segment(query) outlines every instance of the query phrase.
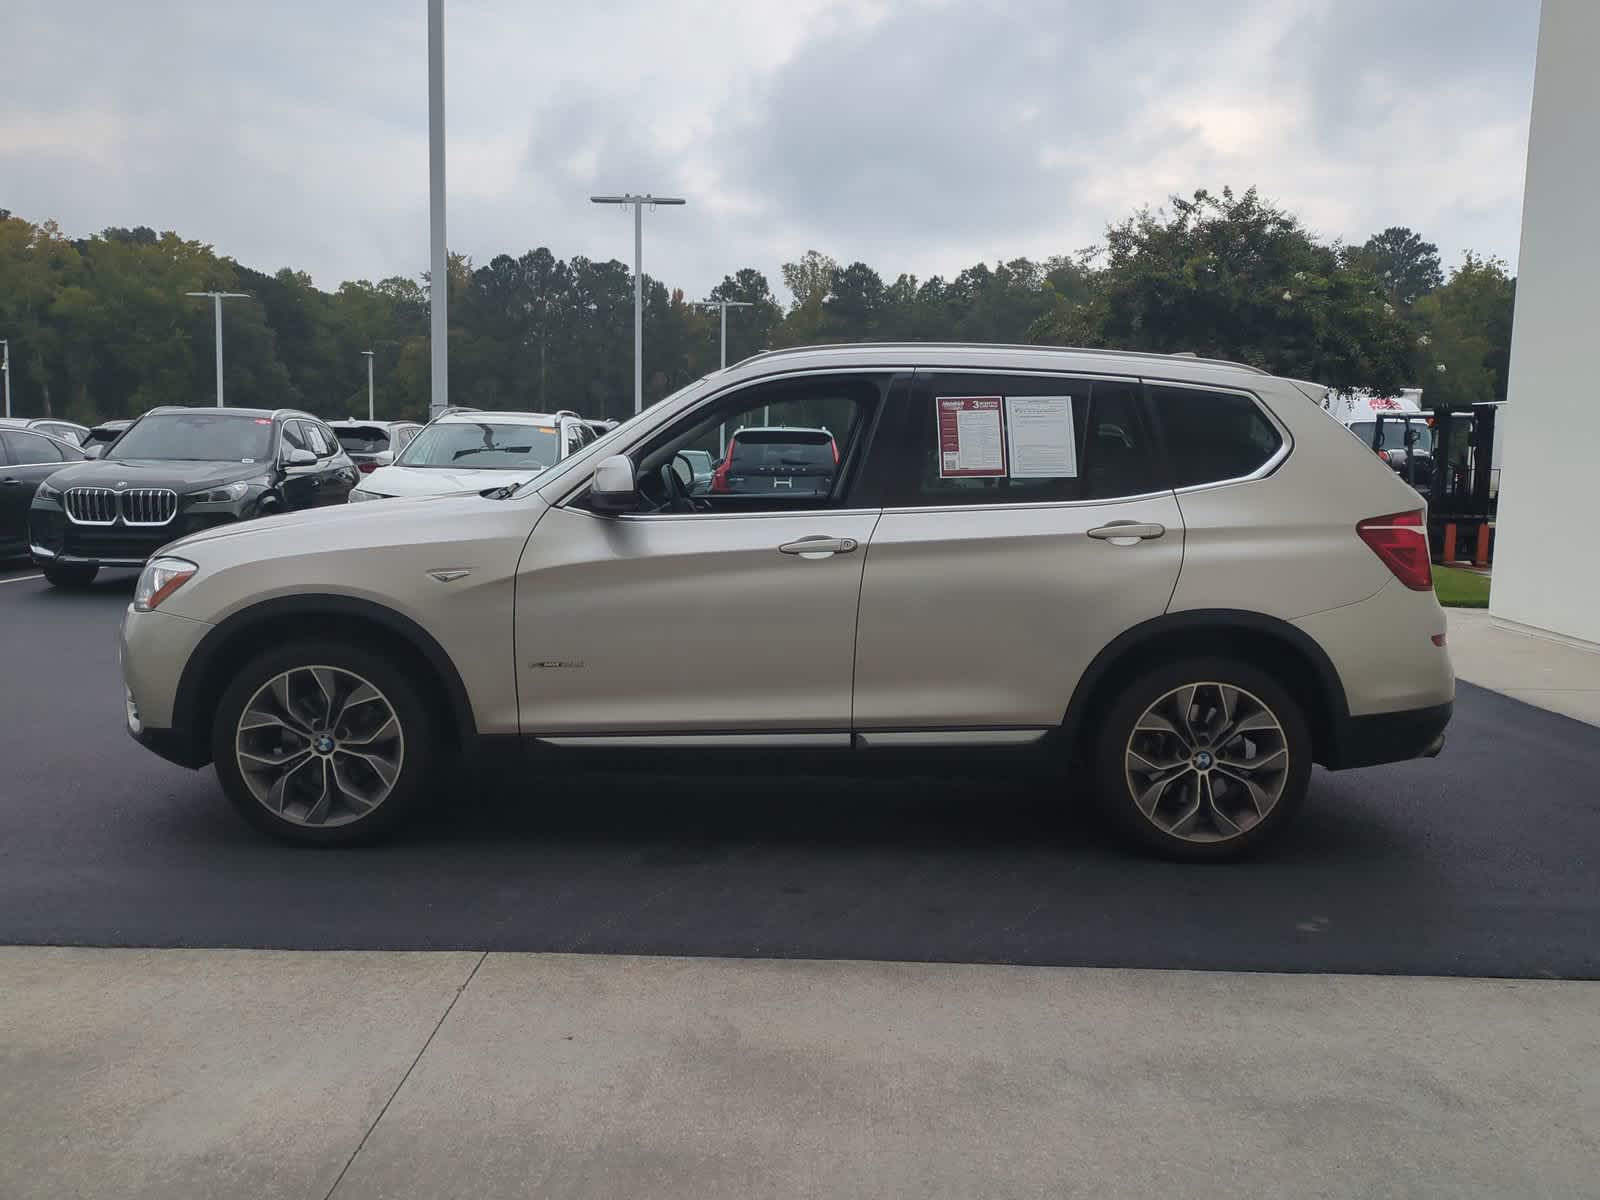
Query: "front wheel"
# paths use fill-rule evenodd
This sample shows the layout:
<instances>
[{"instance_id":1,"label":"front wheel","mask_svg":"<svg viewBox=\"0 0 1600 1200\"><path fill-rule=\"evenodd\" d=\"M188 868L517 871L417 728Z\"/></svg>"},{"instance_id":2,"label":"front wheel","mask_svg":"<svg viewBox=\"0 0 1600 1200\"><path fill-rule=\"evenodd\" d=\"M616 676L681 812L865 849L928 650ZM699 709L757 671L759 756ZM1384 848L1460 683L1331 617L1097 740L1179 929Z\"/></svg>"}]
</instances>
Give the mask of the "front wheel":
<instances>
[{"instance_id":1,"label":"front wheel","mask_svg":"<svg viewBox=\"0 0 1600 1200\"><path fill-rule=\"evenodd\" d=\"M213 757L220 782L233 805L254 827L283 840L304 844L346 844L386 834L425 798L435 754L434 734L425 707L410 677L364 647L309 640L266 652L242 669L221 697L212 732Z\"/></svg>"},{"instance_id":2,"label":"front wheel","mask_svg":"<svg viewBox=\"0 0 1600 1200\"><path fill-rule=\"evenodd\" d=\"M42 572L48 583L54 587L66 589L83 588L92 583L98 572L97 565L71 564L51 564L42 566Z\"/></svg>"},{"instance_id":3,"label":"front wheel","mask_svg":"<svg viewBox=\"0 0 1600 1200\"><path fill-rule=\"evenodd\" d=\"M1096 751L1097 791L1107 814L1138 842L1166 857L1188 861L1235 858L1255 850L1277 836L1306 797L1311 767L1311 739L1301 704L1271 676L1248 664L1222 659L1195 659L1166 665L1130 682L1114 700L1100 727Z\"/></svg>"}]
</instances>

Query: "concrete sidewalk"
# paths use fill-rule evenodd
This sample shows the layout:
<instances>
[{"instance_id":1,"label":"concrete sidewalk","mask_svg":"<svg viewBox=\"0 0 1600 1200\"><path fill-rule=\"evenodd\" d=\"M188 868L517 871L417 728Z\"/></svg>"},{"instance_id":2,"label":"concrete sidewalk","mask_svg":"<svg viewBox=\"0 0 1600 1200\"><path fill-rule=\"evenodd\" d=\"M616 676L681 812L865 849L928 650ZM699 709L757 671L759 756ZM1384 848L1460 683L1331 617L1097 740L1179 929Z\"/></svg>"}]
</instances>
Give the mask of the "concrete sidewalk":
<instances>
[{"instance_id":1,"label":"concrete sidewalk","mask_svg":"<svg viewBox=\"0 0 1600 1200\"><path fill-rule=\"evenodd\" d=\"M1448 608L1448 644L1457 677L1536 706L1600 726L1600 649L1547 635L1497 620L1484 610Z\"/></svg>"},{"instance_id":2,"label":"concrete sidewalk","mask_svg":"<svg viewBox=\"0 0 1600 1200\"><path fill-rule=\"evenodd\" d=\"M1375 1195L1592 1195L1600 1145L1600 984L1219 974L936 965L450 954L121 951L0 948L0 1195L7 1197L295 1197L750 1196Z\"/></svg>"}]
</instances>

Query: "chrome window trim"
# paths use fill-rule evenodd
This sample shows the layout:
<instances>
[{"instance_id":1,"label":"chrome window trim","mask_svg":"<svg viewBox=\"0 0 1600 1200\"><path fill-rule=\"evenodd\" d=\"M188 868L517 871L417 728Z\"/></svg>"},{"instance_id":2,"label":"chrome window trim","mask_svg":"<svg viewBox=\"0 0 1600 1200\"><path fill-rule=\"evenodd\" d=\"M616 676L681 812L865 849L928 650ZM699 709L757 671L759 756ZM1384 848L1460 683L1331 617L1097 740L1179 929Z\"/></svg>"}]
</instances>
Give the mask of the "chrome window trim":
<instances>
[{"instance_id":1,"label":"chrome window trim","mask_svg":"<svg viewBox=\"0 0 1600 1200\"><path fill-rule=\"evenodd\" d=\"M957 513L982 511L1075 509L1108 506L1165 498L1175 495L1173 488L1103 499L952 504L884 507L883 514L905 515L944 512Z\"/></svg>"},{"instance_id":2,"label":"chrome window trim","mask_svg":"<svg viewBox=\"0 0 1600 1200\"><path fill-rule=\"evenodd\" d=\"M883 365L879 366L819 367L785 371L728 381L720 381L721 385L690 401L641 429L629 443L619 442L608 449L611 454L629 454L668 423L712 403L734 391L785 380L820 376L912 374L916 371L915 367L903 365ZM565 507L571 504L590 483L591 476L584 476L558 499L548 501L552 507ZM614 430L584 447L584 451L609 437ZM703 381L709 381L724 372L720 371L703 377ZM558 477L545 485L554 487L560 485L562 479ZM670 514L674 516L700 516L712 514ZM649 514L634 514L649 519ZM828 510L805 510L812 512Z\"/></svg>"},{"instance_id":3,"label":"chrome window trim","mask_svg":"<svg viewBox=\"0 0 1600 1200\"><path fill-rule=\"evenodd\" d=\"M679 521L690 522L704 522L708 520L748 520L758 518L816 519L820 516L846 516L877 517L887 510L876 508L771 510L746 512L635 514L596 513L584 508L570 508L565 510L601 521L645 522L650 523Z\"/></svg>"}]
</instances>

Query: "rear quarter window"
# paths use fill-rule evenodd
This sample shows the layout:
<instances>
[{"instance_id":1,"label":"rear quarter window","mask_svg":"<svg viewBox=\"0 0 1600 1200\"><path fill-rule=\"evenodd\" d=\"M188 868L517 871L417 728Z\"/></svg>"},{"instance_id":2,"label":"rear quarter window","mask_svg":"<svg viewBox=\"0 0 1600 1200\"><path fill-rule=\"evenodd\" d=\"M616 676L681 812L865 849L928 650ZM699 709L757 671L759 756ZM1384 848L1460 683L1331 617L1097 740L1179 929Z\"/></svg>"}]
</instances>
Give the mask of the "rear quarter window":
<instances>
[{"instance_id":1,"label":"rear quarter window","mask_svg":"<svg viewBox=\"0 0 1600 1200\"><path fill-rule=\"evenodd\" d=\"M1248 477L1262 468L1283 446L1283 438L1254 399L1240 394L1158 386L1151 389L1152 400L1162 428L1175 487L1197 486Z\"/></svg>"}]
</instances>

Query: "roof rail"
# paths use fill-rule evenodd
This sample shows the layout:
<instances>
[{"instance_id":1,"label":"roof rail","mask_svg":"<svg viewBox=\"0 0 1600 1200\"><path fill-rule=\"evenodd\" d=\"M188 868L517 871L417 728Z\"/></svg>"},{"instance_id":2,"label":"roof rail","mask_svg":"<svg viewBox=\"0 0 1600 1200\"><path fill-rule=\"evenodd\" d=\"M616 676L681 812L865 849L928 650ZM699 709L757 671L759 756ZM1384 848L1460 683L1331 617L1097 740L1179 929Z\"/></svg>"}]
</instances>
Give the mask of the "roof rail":
<instances>
[{"instance_id":1,"label":"roof rail","mask_svg":"<svg viewBox=\"0 0 1600 1200\"><path fill-rule=\"evenodd\" d=\"M1225 359L1200 356L1194 351L1164 352L1010 343L920 342L876 342L830 343L788 347L760 351L749 358L777 357L816 351L851 350L878 348L933 350L945 349L1022 351L1044 353L1068 353L1097 356L1168 361L1177 357L1197 364L1221 366L1270 377L1271 372L1249 364Z\"/></svg>"}]
</instances>

